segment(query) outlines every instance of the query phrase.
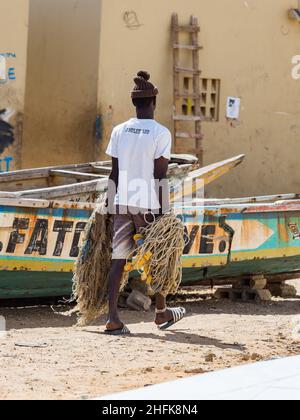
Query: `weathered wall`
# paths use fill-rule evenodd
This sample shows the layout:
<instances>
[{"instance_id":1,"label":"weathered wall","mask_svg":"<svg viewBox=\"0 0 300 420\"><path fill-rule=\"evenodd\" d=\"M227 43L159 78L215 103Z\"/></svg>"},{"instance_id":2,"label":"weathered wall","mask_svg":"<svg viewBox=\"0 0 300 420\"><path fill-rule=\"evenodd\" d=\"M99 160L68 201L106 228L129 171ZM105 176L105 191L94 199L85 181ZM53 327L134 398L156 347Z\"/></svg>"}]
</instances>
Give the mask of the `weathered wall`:
<instances>
[{"instance_id":1,"label":"weathered wall","mask_svg":"<svg viewBox=\"0 0 300 420\"><path fill-rule=\"evenodd\" d=\"M21 162L22 142L22 131L24 104L27 44L28 22L28 0L1 0L0 3L0 172L2 172L20 167Z\"/></svg>"},{"instance_id":2,"label":"weathered wall","mask_svg":"<svg viewBox=\"0 0 300 420\"><path fill-rule=\"evenodd\" d=\"M100 18L100 0L30 0L29 38L28 43L28 63L24 136L23 167L76 163L93 160L95 147L94 134L94 129L97 112L97 94Z\"/></svg>"},{"instance_id":3,"label":"weathered wall","mask_svg":"<svg viewBox=\"0 0 300 420\"><path fill-rule=\"evenodd\" d=\"M300 52L300 25L287 19L287 10L291 7L297 7L297 0L200 0L153 0L149 2L138 0L102 0L102 13L99 82L98 88L99 108L103 118L104 128L102 144L102 157L112 127L133 114L129 96L133 75L141 68L149 70L160 89L158 119L172 129L172 55L170 33L170 20L173 12L178 12L182 23L188 23L190 14L195 14L199 19L201 26L200 40L205 49L200 52L200 61L204 77L221 79L221 96L220 121L216 123L203 123L205 158L206 164L242 153L247 155L246 163L234 172L216 183L209 191L210 195L239 195L300 192L300 180L298 172L300 146L299 142L300 128L300 104L299 100L300 82L291 79L292 57ZM241 120L232 126L224 117L227 96L239 96L242 101Z\"/></svg>"}]
</instances>

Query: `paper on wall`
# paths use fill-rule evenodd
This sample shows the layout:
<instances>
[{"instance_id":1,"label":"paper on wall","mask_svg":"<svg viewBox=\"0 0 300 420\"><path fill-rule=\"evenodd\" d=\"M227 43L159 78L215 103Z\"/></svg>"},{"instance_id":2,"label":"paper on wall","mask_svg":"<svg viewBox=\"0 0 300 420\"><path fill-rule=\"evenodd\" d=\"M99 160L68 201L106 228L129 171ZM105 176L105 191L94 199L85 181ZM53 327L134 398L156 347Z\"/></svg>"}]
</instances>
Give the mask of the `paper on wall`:
<instances>
[{"instance_id":1,"label":"paper on wall","mask_svg":"<svg viewBox=\"0 0 300 420\"><path fill-rule=\"evenodd\" d=\"M236 97L228 97L227 102L227 108L226 115L228 119L239 119L240 115L240 111L241 99Z\"/></svg>"}]
</instances>

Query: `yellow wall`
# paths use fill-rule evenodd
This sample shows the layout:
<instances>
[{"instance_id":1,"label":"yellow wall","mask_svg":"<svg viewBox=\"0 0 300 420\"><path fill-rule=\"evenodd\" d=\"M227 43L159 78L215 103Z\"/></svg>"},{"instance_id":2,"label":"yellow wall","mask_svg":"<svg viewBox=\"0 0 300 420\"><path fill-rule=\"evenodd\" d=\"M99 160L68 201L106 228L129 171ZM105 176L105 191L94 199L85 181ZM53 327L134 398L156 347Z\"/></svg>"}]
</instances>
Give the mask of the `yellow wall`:
<instances>
[{"instance_id":1,"label":"yellow wall","mask_svg":"<svg viewBox=\"0 0 300 420\"><path fill-rule=\"evenodd\" d=\"M2 63L2 70L6 70L1 84L0 81L0 111L6 109L8 113L0 115L0 120L3 119L13 128L13 136L11 140L7 141L8 125L4 130L4 125L2 121L3 132L1 132L0 145L0 172L13 169L20 166L21 161L23 112L24 108L25 85L28 21L28 0L1 0L0 3L0 73ZM10 71L10 77L7 76Z\"/></svg>"},{"instance_id":2,"label":"yellow wall","mask_svg":"<svg viewBox=\"0 0 300 420\"><path fill-rule=\"evenodd\" d=\"M191 14L198 16L201 26L200 41L204 48L200 53L200 62L204 77L221 79L220 121L216 123L203 123L204 139L204 159L206 164L242 153L247 155L246 164L216 183L209 191L210 195L230 196L295 192L300 192L299 164L300 108L299 94L300 82L292 79L292 57L300 53L300 25L287 19L287 10L291 7L297 7L297 0L184 0L102 0L102 11L98 103L104 122L103 153L113 126L130 117L133 113L129 97L133 76L139 68L148 70L160 89L157 119L172 129L172 56L170 32L170 20L173 12L178 12L182 23L188 23ZM241 97L242 105L240 122L232 127L225 117L226 99L229 95ZM140 26L128 28L124 20L124 12L136 12Z\"/></svg>"},{"instance_id":3,"label":"yellow wall","mask_svg":"<svg viewBox=\"0 0 300 420\"><path fill-rule=\"evenodd\" d=\"M23 167L30 167L85 162L94 159L95 151L94 131L97 112L97 90L99 51L100 11L100 0L30 0L29 38L28 45L28 62L23 155Z\"/></svg>"}]
</instances>

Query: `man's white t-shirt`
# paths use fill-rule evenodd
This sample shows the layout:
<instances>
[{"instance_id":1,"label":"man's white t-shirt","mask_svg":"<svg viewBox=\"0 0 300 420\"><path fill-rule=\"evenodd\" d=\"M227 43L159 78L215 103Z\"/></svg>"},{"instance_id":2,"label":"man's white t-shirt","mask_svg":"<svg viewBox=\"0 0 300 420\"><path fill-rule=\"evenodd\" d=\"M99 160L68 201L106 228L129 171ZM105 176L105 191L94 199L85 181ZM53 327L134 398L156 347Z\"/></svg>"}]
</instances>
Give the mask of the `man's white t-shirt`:
<instances>
[{"instance_id":1,"label":"man's white t-shirt","mask_svg":"<svg viewBox=\"0 0 300 420\"><path fill-rule=\"evenodd\" d=\"M165 127L153 120L148 120L133 118L128 121L114 128L106 153L110 156L118 159L119 167L119 186L115 201L115 205L136 207L144 209L157 210L160 208L159 200L155 189L154 170L154 161L162 157L170 160L171 156L172 137L170 131Z\"/></svg>"}]
</instances>

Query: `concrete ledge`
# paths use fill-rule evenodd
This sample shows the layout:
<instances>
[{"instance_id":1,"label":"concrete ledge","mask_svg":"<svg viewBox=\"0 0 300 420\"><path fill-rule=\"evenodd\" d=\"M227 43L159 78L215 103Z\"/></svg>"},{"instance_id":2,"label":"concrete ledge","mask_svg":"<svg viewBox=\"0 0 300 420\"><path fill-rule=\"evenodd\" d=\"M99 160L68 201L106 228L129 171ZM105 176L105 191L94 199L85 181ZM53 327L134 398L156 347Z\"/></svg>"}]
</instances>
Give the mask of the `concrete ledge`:
<instances>
[{"instance_id":1,"label":"concrete ledge","mask_svg":"<svg viewBox=\"0 0 300 420\"><path fill-rule=\"evenodd\" d=\"M235 368L217 372L210 373L168 383L153 386L138 390L100 398L99 400L148 400L152 401L161 400L168 400L172 401L179 400L300 400L300 356L283 359L278 359Z\"/></svg>"}]
</instances>

